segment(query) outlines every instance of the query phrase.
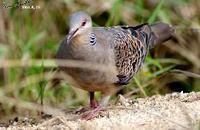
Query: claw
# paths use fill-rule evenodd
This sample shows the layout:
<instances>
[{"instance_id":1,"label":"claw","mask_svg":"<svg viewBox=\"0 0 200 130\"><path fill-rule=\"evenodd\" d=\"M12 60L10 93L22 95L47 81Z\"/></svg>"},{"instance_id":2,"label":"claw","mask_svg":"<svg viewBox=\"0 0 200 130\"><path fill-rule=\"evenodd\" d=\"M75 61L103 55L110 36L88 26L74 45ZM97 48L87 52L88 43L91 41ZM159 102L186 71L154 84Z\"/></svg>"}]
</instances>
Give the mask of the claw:
<instances>
[{"instance_id":1,"label":"claw","mask_svg":"<svg viewBox=\"0 0 200 130\"><path fill-rule=\"evenodd\" d=\"M98 116L101 109L101 107L98 107L90 111L83 113L81 117L82 120L89 120L93 119Z\"/></svg>"}]
</instances>

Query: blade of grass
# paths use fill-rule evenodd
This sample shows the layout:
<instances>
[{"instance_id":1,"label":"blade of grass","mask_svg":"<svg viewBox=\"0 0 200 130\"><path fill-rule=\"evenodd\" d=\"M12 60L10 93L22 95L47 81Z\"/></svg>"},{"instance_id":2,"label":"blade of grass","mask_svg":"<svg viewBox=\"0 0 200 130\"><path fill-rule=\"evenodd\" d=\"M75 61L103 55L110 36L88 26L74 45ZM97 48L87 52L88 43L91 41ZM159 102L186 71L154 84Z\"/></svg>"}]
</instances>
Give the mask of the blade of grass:
<instances>
[{"instance_id":1,"label":"blade of grass","mask_svg":"<svg viewBox=\"0 0 200 130\"><path fill-rule=\"evenodd\" d=\"M142 93L146 98L147 96L147 95L145 91L140 83L140 81L135 77L134 76L134 80L137 85L140 89Z\"/></svg>"},{"instance_id":2,"label":"blade of grass","mask_svg":"<svg viewBox=\"0 0 200 130\"><path fill-rule=\"evenodd\" d=\"M135 3L134 7L136 14L142 18L143 18L145 8L144 10L144 0L136 0ZM143 19L140 21L143 22Z\"/></svg>"},{"instance_id":3,"label":"blade of grass","mask_svg":"<svg viewBox=\"0 0 200 130\"><path fill-rule=\"evenodd\" d=\"M195 73L187 71L176 69L170 71L172 72L181 73L189 77L197 78L200 79L200 74Z\"/></svg>"},{"instance_id":4,"label":"blade of grass","mask_svg":"<svg viewBox=\"0 0 200 130\"><path fill-rule=\"evenodd\" d=\"M171 15L167 14L168 13L164 10L160 10L158 14L158 15L161 20L162 21L166 23L171 24L171 21L169 16Z\"/></svg>"},{"instance_id":5,"label":"blade of grass","mask_svg":"<svg viewBox=\"0 0 200 130\"><path fill-rule=\"evenodd\" d=\"M44 32L42 32L37 34L31 36L31 37L27 43L24 47L23 50L24 53L29 52L33 52L33 53L35 52L29 50L32 49L35 42L36 43L46 36L46 33Z\"/></svg>"},{"instance_id":6,"label":"blade of grass","mask_svg":"<svg viewBox=\"0 0 200 130\"><path fill-rule=\"evenodd\" d=\"M44 48L42 48L42 61L41 70L42 76L42 80L39 85L40 85L39 95L40 93L39 97L40 95L40 102L43 107L43 104L44 94L46 82L44 76L44 50L43 52Z\"/></svg>"},{"instance_id":7,"label":"blade of grass","mask_svg":"<svg viewBox=\"0 0 200 130\"><path fill-rule=\"evenodd\" d=\"M164 2L164 0L160 0L159 4L157 6L151 15L148 20L148 23L153 23L156 19L156 18L158 15Z\"/></svg>"},{"instance_id":8,"label":"blade of grass","mask_svg":"<svg viewBox=\"0 0 200 130\"><path fill-rule=\"evenodd\" d=\"M159 61L160 60L154 59L149 55L148 55L146 59L147 66L148 65L154 65L160 69L162 69L162 67Z\"/></svg>"},{"instance_id":9,"label":"blade of grass","mask_svg":"<svg viewBox=\"0 0 200 130\"><path fill-rule=\"evenodd\" d=\"M113 9L112 7L111 11L108 21L106 22L106 26L110 26L114 24L118 24L121 16L120 15L120 6L121 6L123 1L121 0L116 0L116 1L113 5Z\"/></svg>"},{"instance_id":10,"label":"blade of grass","mask_svg":"<svg viewBox=\"0 0 200 130\"><path fill-rule=\"evenodd\" d=\"M149 78L153 78L157 77L162 74L169 71L170 70L176 66L177 65L173 65L169 66L160 70L153 73Z\"/></svg>"}]
</instances>

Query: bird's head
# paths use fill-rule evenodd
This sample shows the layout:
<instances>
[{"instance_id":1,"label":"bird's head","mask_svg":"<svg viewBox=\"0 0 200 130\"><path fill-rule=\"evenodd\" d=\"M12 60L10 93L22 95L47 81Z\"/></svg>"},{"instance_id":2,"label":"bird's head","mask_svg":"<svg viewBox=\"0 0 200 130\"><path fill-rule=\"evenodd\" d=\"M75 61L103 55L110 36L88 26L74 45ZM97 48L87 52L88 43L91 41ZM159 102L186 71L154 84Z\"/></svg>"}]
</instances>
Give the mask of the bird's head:
<instances>
[{"instance_id":1,"label":"bird's head","mask_svg":"<svg viewBox=\"0 0 200 130\"><path fill-rule=\"evenodd\" d=\"M70 22L69 24L70 28L67 39L69 41L74 37L79 34L80 34L86 29L92 27L92 21L90 16L84 12L80 11L81 12L76 12L71 15L70 18Z\"/></svg>"}]
</instances>

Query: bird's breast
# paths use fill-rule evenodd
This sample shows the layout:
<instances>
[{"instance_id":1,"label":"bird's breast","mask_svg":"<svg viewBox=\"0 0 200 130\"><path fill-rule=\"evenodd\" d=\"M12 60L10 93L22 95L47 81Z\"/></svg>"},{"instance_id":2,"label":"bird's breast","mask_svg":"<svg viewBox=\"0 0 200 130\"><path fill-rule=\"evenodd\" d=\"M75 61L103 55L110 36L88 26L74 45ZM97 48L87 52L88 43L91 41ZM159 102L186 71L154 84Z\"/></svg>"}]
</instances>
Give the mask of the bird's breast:
<instances>
[{"instance_id":1,"label":"bird's breast","mask_svg":"<svg viewBox=\"0 0 200 130\"><path fill-rule=\"evenodd\" d=\"M86 63L86 67L84 67L84 65L80 68L66 68L65 71L81 86L86 86L89 84L96 84L100 85L109 84L115 83L117 80L117 76L116 78L117 72L115 66L115 61L113 55L114 53L112 49L107 47L103 46L99 43L92 45L84 43L78 44L80 43L76 43L72 44L71 43L70 52L67 58L80 61L84 61ZM87 64L87 62L90 66L88 69Z\"/></svg>"}]
</instances>

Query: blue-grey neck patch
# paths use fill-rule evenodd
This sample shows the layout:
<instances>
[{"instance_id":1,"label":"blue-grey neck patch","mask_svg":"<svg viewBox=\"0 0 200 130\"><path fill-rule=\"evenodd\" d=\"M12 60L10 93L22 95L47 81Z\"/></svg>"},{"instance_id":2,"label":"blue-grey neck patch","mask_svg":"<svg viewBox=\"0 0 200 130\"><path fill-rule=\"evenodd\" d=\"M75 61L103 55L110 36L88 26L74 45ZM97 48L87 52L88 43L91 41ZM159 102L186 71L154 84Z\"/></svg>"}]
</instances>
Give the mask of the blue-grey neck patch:
<instances>
[{"instance_id":1,"label":"blue-grey neck patch","mask_svg":"<svg viewBox=\"0 0 200 130\"><path fill-rule=\"evenodd\" d=\"M92 46L96 44L96 38L95 34L91 33L90 38L90 43Z\"/></svg>"}]
</instances>

